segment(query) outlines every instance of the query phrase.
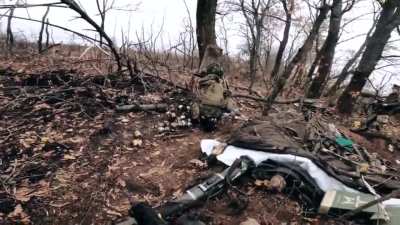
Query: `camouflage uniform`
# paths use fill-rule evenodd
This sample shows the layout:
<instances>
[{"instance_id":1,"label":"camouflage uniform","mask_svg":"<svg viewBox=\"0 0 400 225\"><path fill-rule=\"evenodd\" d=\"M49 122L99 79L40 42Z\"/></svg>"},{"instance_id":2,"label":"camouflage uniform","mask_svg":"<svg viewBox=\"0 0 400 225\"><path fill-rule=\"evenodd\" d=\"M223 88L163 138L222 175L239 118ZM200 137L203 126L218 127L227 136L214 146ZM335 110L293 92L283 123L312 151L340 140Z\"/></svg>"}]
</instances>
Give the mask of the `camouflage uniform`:
<instances>
[{"instance_id":1,"label":"camouflage uniform","mask_svg":"<svg viewBox=\"0 0 400 225\"><path fill-rule=\"evenodd\" d=\"M206 75L199 80L197 95L197 101L193 104L192 109L192 118L197 121L199 121L204 128L208 130L214 129L217 122L221 117L224 112L229 112L233 110L234 106L228 86L226 82L223 77L223 70L220 65L215 63L208 66L207 69Z\"/></svg>"}]
</instances>

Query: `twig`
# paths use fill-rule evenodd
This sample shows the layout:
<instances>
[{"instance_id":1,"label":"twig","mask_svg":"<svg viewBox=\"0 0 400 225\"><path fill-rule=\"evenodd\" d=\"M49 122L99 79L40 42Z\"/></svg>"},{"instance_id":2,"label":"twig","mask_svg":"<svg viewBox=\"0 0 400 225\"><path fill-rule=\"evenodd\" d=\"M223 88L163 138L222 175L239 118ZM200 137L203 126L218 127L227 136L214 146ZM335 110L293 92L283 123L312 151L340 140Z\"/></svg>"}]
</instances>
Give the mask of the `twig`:
<instances>
[{"instance_id":1,"label":"twig","mask_svg":"<svg viewBox=\"0 0 400 225\"><path fill-rule=\"evenodd\" d=\"M99 41L95 39L83 34L72 30L64 27L47 22L44 23L44 24L57 28L61 29L65 31L70 32L85 39L95 42L99 42ZM18 19L28 21L43 23L41 20L38 20L30 18L21 17L13 15L12 17L16 19ZM10 16L6 14L1 14L0 17L5 16Z\"/></svg>"},{"instance_id":2,"label":"twig","mask_svg":"<svg viewBox=\"0 0 400 225\"><path fill-rule=\"evenodd\" d=\"M44 6L50 7L48 6L54 7L65 8L67 7L59 4L63 4L60 2L53 2L55 3L51 3L35 4L16 4L0 5L0 9L20 8L24 8L41 7L46 7Z\"/></svg>"},{"instance_id":3,"label":"twig","mask_svg":"<svg viewBox=\"0 0 400 225\"><path fill-rule=\"evenodd\" d=\"M238 98L245 98L250 99L256 101L266 102L266 99L258 97L248 95L236 94L231 97ZM299 99L287 100L278 100L274 101L274 104L288 104L299 103L301 101L300 97Z\"/></svg>"},{"instance_id":4,"label":"twig","mask_svg":"<svg viewBox=\"0 0 400 225\"><path fill-rule=\"evenodd\" d=\"M94 27L97 32L107 41L107 44L113 54L118 66L118 71L121 71L122 67L119 53L115 47L114 43L112 40L104 30L104 29L97 24L77 3L73 0L61 0L61 2L65 4L74 11L80 15L80 17Z\"/></svg>"},{"instance_id":5,"label":"twig","mask_svg":"<svg viewBox=\"0 0 400 225\"><path fill-rule=\"evenodd\" d=\"M135 104L131 105L117 106L116 109L117 112L123 112L140 111L164 111L167 109L168 105L166 104L150 104L144 105Z\"/></svg>"}]
</instances>

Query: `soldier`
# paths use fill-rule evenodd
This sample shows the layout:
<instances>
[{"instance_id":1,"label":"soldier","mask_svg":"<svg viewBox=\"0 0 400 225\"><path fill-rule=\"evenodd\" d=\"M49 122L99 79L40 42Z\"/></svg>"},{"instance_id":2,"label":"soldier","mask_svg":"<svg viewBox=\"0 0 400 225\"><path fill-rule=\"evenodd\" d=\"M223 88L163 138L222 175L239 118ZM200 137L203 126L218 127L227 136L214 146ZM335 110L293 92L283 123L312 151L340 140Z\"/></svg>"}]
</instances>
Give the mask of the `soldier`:
<instances>
[{"instance_id":1,"label":"soldier","mask_svg":"<svg viewBox=\"0 0 400 225\"><path fill-rule=\"evenodd\" d=\"M207 66L206 75L199 80L198 85L197 96L197 100L192 106L192 119L199 122L202 127L207 131L214 130L218 121L222 116L226 112L230 112L234 110L234 104L232 100L228 85L223 76L223 69L221 65L217 63L213 63Z\"/></svg>"}]
</instances>

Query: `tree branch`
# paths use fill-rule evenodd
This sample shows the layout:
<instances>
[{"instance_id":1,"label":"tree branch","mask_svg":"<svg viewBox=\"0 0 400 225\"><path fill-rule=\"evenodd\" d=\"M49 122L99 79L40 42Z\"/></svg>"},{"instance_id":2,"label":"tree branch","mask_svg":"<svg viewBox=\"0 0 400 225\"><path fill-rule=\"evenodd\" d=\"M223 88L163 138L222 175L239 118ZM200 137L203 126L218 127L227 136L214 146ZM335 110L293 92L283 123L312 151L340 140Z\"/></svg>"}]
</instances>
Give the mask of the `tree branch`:
<instances>
[{"instance_id":1,"label":"tree branch","mask_svg":"<svg viewBox=\"0 0 400 225\"><path fill-rule=\"evenodd\" d=\"M107 44L113 54L118 66L118 71L121 71L122 67L121 63L120 56L112 40L102 28L79 6L74 0L61 0L61 2L68 6L71 9L80 15L80 17L94 27L94 28L107 42Z\"/></svg>"},{"instance_id":2,"label":"tree branch","mask_svg":"<svg viewBox=\"0 0 400 225\"><path fill-rule=\"evenodd\" d=\"M52 7L67 8L66 6L60 5L64 3L58 2L54 2L52 3L34 4L14 4L0 5L0 9L18 8L23 8L40 7Z\"/></svg>"},{"instance_id":3,"label":"tree branch","mask_svg":"<svg viewBox=\"0 0 400 225\"><path fill-rule=\"evenodd\" d=\"M99 41L95 39L83 34L72 30L64 27L47 22L45 22L45 24L53 27L58 28L65 31L70 32L85 39L95 42L99 42ZM40 20L33 19L29 18L21 17L13 15L12 17L16 19L18 19L22 20L35 22L42 23L42 21ZM6 14L0 14L0 18L2 16L9 16Z\"/></svg>"}]
</instances>

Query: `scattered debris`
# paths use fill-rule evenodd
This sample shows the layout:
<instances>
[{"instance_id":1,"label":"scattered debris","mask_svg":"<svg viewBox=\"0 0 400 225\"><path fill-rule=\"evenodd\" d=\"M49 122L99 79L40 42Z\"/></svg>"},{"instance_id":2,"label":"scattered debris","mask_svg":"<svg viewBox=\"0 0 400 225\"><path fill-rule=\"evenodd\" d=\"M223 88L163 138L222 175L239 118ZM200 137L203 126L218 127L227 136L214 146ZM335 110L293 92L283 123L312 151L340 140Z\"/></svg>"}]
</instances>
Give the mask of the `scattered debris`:
<instances>
[{"instance_id":1,"label":"scattered debris","mask_svg":"<svg viewBox=\"0 0 400 225\"><path fill-rule=\"evenodd\" d=\"M30 224L31 221L30 220L29 216L25 213L21 204L18 204L15 208L13 212L8 215L8 217L20 222L22 224Z\"/></svg>"},{"instance_id":2,"label":"scattered debris","mask_svg":"<svg viewBox=\"0 0 400 225\"><path fill-rule=\"evenodd\" d=\"M255 161L257 167L252 171L256 186L264 187L270 191L285 192L298 197L307 209L316 213L322 200L322 208L326 207L324 202L333 200L328 195L334 191L334 193L346 192L351 193L355 197L371 193L370 200L374 199L374 195L383 194L398 190L400 186L398 179L397 170L387 166L377 153L371 153L356 144L333 125L326 122L318 115L308 115L308 120L282 121L273 118L266 121L254 121L246 124L227 139L228 146L218 153L218 160L227 165L231 165L233 159L245 156ZM212 140L202 140L202 151L209 155L214 155L214 150L222 143ZM400 199L390 199L394 207L400 207ZM385 218L375 214L374 219ZM364 204L360 202L358 206Z\"/></svg>"},{"instance_id":3,"label":"scattered debris","mask_svg":"<svg viewBox=\"0 0 400 225\"><path fill-rule=\"evenodd\" d=\"M256 220L252 218L249 218L245 221L240 223L240 225L260 225L257 220Z\"/></svg>"},{"instance_id":4,"label":"scattered debris","mask_svg":"<svg viewBox=\"0 0 400 225\"><path fill-rule=\"evenodd\" d=\"M188 214L181 216L176 222L177 225L205 225L207 224L203 222L198 218L199 216L191 214Z\"/></svg>"},{"instance_id":5,"label":"scattered debris","mask_svg":"<svg viewBox=\"0 0 400 225\"><path fill-rule=\"evenodd\" d=\"M196 159L193 159L188 162L190 163L197 167L202 168L206 168L207 166L208 165L200 160Z\"/></svg>"},{"instance_id":6,"label":"scattered debris","mask_svg":"<svg viewBox=\"0 0 400 225\"><path fill-rule=\"evenodd\" d=\"M143 142L141 139L134 139L132 143L134 147L138 147L142 146Z\"/></svg>"},{"instance_id":7,"label":"scattered debris","mask_svg":"<svg viewBox=\"0 0 400 225\"><path fill-rule=\"evenodd\" d=\"M147 111L153 111L164 112L166 111L168 106L165 104L152 104L142 105L136 104L138 105L131 105L117 106L116 109L117 112L130 112Z\"/></svg>"},{"instance_id":8,"label":"scattered debris","mask_svg":"<svg viewBox=\"0 0 400 225\"><path fill-rule=\"evenodd\" d=\"M276 175L272 177L271 180L266 180L260 181L262 180L256 180L255 185L258 186L262 186L266 188L267 190L271 191L282 192L285 187L286 187L286 183L285 179L281 176L280 175Z\"/></svg>"},{"instance_id":9,"label":"scattered debris","mask_svg":"<svg viewBox=\"0 0 400 225\"><path fill-rule=\"evenodd\" d=\"M141 132L137 130L134 132L134 136L137 138L139 138L143 136Z\"/></svg>"},{"instance_id":10,"label":"scattered debris","mask_svg":"<svg viewBox=\"0 0 400 225\"><path fill-rule=\"evenodd\" d=\"M213 175L194 187L190 188L181 196L176 199L171 200L156 209L154 209L144 203L140 203L132 207L130 211L132 217L136 219L139 225L146 225L155 224L156 225L167 224L162 221L174 219L181 216L187 210L207 199L213 198L222 193L225 187L232 185L232 182L242 176L252 168L254 164L250 159L243 157L243 158L235 160L231 167L229 167L222 172ZM131 218L126 219L131 221ZM127 223L124 220L123 224Z\"/></svg>"}]
</instances>

